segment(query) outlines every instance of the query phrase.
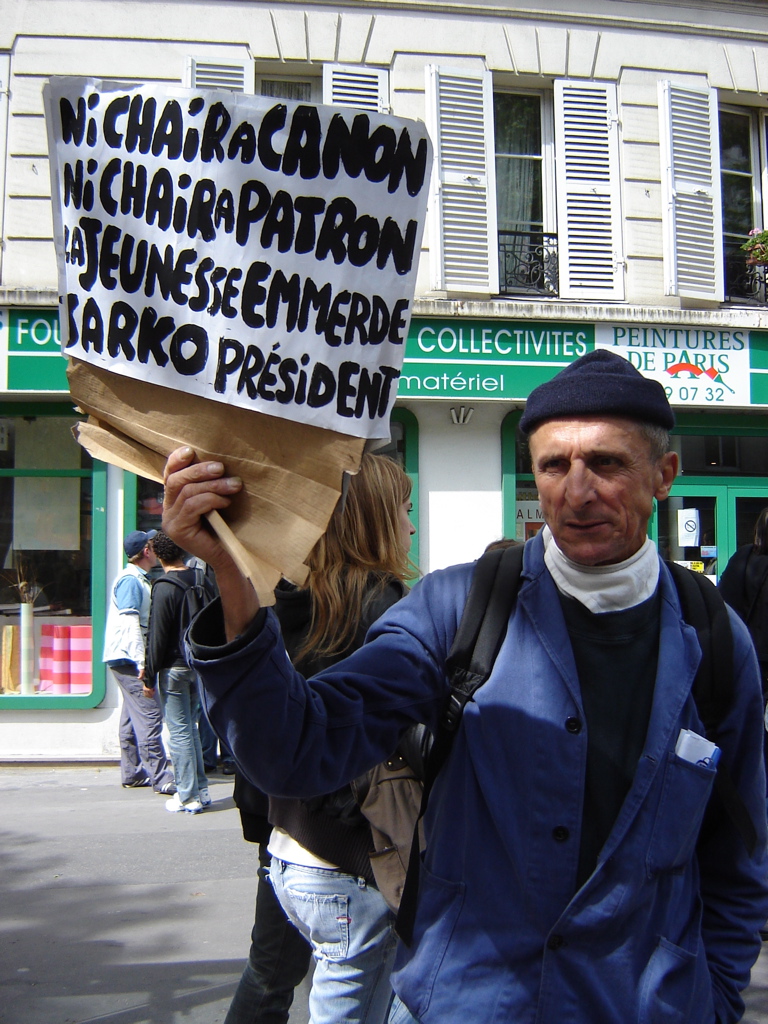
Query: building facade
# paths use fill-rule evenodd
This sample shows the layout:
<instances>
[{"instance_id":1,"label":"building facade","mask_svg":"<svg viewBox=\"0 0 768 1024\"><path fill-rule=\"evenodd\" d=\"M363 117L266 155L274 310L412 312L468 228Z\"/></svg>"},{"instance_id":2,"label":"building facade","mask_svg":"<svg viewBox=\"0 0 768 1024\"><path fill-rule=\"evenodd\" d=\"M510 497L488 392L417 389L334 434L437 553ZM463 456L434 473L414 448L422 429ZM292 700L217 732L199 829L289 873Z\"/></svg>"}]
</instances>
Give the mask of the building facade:
<instances>
[{"instance_id":1,"label":"building facade","mask_svg":"<svg viewBox=\"0 0 768 1024\"><path fill-rule=\"evenodd\" d=\"M487 543L503 535L524 538L541 526L530 468L516 430L529 390L596 345L614 348L664 385L678 417L674 439L684 470L673 495L655 514L651 533L665 554L716 577L737 545L750 539L754 519L768 500L768 302L765 265L749 262L741 244L764 223L768 192L768 27L760 4L706 0L659 3L654 0L530 0L527 5L409 0L335 3L173 0L160 6L147 0L4 0L0 34L0 586L2 677L0 684L0 760L107 758L117 755L117 696L99 660L109 582L122 564L121 538L129 528L157 526L162 497L158 486L92 460L70 436L78 414L68 399L64 360L59 351L58 300L42 85L53 74L224 88L291 101L335 103L387 111L426 122L436 150L416 296L392 428L393 444L414 479L421 571L477 557Z\"/></svg>"}]
</instances>

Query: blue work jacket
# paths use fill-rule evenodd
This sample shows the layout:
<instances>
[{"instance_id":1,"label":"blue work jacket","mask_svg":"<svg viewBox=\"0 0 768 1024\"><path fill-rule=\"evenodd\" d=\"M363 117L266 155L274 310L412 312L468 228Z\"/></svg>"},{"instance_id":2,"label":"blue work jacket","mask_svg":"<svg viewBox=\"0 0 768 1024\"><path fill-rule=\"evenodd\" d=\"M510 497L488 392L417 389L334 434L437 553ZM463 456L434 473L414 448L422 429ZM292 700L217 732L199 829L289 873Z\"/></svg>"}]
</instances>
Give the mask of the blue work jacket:
<instances>
[{"instance_id":1,"label":"blue work jacket","mask_svg":"<svg viewBox=\"0 0 768 1024\"><path fill-rule=\"evenodd\" d=\"M716 769L682 760L673 752L681 727L704 732L690 690L701 654L695 630L683 621L676 589L663 563L660 578L661 613L658 668L648 733L632 785L591 877L576 889L588 738L576 668L554 581L544 565L541 537L526 545L521 590L491 676L467 706L448 761L440 773L430 800L413 944L399 949L392 985L413 1014L425 1024L716 1024L740 1020L743 990L760 947L758 931L768 918L765 785L760 684L754 651L744 625L733 614L735 696L717 739L759 835L753 857L725 815L699 836ZM191 630L191 654L204 683L212 721L253 783L275 795L307 797L335 789L388 756L404 727L418 720L435 728L448 688L444 664L465 603L473 570L470 564L430 574L375 624L363 649L307 682L289 664L271 611L251 634L219 648L221 624L214 609L206 610Z\"/></svg>"}]
</instances>

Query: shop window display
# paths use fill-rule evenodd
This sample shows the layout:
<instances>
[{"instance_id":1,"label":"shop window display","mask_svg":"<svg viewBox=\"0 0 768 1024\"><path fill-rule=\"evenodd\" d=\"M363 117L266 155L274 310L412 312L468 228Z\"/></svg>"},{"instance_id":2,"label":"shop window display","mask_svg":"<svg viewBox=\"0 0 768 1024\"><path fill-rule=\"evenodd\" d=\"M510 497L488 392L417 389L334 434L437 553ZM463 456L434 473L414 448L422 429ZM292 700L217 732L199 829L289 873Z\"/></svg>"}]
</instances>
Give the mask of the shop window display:
<instances>
[{"instance_id":1,"label":"shop window display","mask_svg":"<svg viewBox=\"0 0 768 1024\"><path fill-rule=\"evenodd\" d=\"M92 461L70 435L75 417L40 415L1 418L0 427L0 692L7 696L91 694L92 688L91 551L92 545Z\"/></svg>"}]
</instances>

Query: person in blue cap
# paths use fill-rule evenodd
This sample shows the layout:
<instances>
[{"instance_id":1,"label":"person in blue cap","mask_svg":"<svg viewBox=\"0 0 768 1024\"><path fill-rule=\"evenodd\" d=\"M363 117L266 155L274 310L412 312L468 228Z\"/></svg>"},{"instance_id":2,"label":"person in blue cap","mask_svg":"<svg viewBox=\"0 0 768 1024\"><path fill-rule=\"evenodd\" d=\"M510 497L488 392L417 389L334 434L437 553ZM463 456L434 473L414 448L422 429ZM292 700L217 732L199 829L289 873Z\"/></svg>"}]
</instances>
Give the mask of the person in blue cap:
<instances>
[{"instance_id":1,"label":"person in blue cap","mask_svg":"<svg viewBox=\"0 0 768 1024\"><path fill-rule=\"evenodd\" d=\"M173 773L162 742L162 713L153 690L144 686L145 660L151 589L147 573L159 562L150 544L157 531L134 530L123 539L127 563L110 588L106 619L103 660L109 667L122 695L119 735L122 784L124 788L139 788L151 785L157 793L171 795L176 792Z\"/></svg>"},{"instance_id":2,"label":"person in blue cap","mask_svg":"<svg viewBox=\"0 0 768 1024\"><path fill-rule=\"evenodd\" d=\"M732 695L716 736L733 785L754 828L755 843L745 842L713 792L717 748L708 747L692 686L702 654L696 630L685 621L673 577L646 533L655 500L668 498L679 466L668 437L675 420L663 389L613 351L594 351L582 357L530 394L520 426L527 435L545 526L524 548L521 584L492 673L467 705L424 817L425 840L411 945L398 948L392 979L397 996L389 1024L564 1024L732 1024L744 1014L743 998L768 912L768 872L759 670L749 635L736 615L727 612L733 637ZM267 792L304 798L332 790L383 759L414 721L436 730L447 696L446 659L470 589L472 564L431 572L373 626L362 649L308 680L289 665L273 611L260 608L255 593L200 517L227 506L243 485L218 462L198 462L189 447L172 453L166 468L165 530L214 567L222 598L196 618L190 633L192 660L204 683L210 716L249 778Z\"/></svg>"}]
</instances>

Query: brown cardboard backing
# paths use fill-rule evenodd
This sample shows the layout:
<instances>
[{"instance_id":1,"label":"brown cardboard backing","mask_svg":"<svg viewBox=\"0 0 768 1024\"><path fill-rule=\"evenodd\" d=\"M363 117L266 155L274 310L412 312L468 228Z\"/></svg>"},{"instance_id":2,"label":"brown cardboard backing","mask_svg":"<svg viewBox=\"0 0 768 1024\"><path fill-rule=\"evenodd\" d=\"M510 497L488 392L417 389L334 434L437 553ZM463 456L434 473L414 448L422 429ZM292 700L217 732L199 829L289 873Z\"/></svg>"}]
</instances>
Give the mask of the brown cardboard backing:
<instances>
[{"instance_id":1,"label":"brown cardboard backing","mask_svg":"<svg viewBox=\"0 0 768 1024\"><path fill-rule=\"evenodd\" d=\"M213 529L253 585L262 604L273 604L273 590L281 576L301 585L307 577L306 558L325 528L341 493L344 472L356 473L365 444L363 439L243 409L110 372L78 360L69 359L68 377L73 400L90 418L75 428L75 436L93 457L121 467L146 478L162 482L166 456L182 445L191 445L200 460L222 461L228 474L242 477L244 488L224 513L208 516Z\"/></svg>"}]
</instances>

